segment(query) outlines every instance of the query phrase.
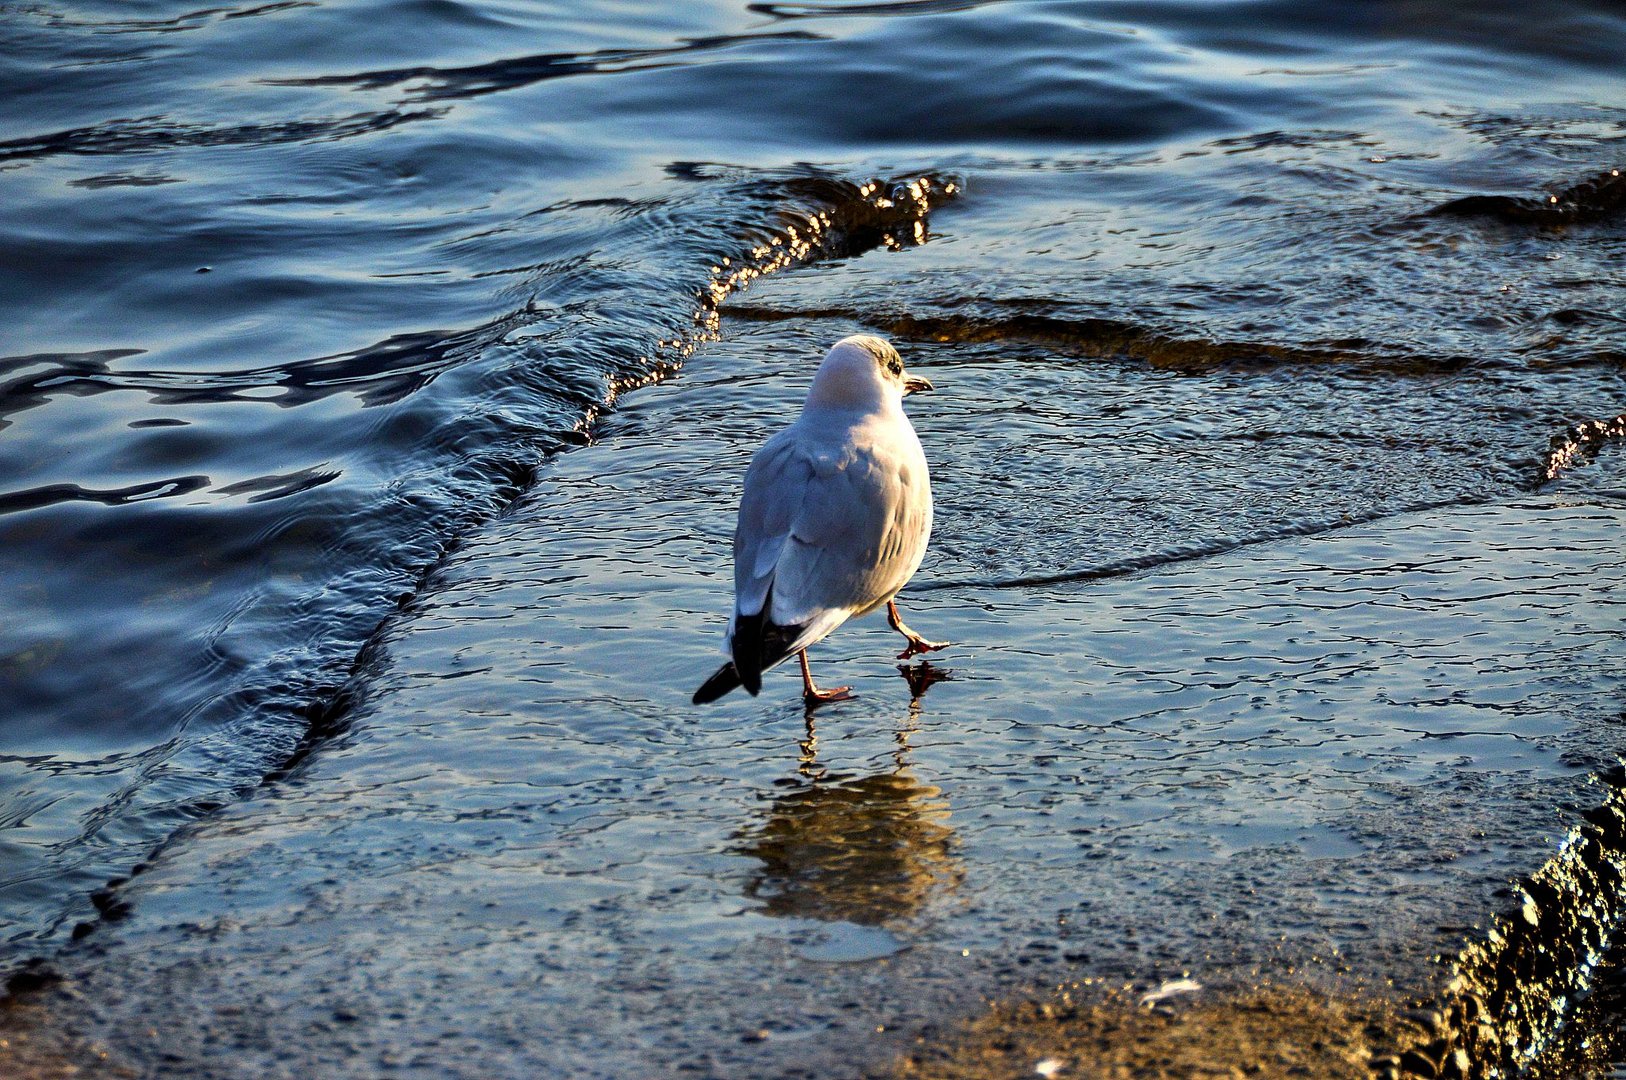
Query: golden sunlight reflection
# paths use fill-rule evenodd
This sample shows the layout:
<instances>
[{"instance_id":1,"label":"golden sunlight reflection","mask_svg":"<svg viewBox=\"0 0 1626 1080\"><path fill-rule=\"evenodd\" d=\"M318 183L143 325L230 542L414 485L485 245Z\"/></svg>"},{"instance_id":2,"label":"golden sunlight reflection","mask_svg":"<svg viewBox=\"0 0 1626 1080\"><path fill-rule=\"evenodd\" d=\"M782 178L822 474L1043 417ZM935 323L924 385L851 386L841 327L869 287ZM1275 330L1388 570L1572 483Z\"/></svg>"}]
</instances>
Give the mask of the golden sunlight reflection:
<instances>
[{"instance_id":1,"label":"golden sunlight reflection","mask_svg":"<svg viewBox=\"0 0 1626 1080\"><path fill-rule=\"evenodd\" d=\"M919 707L912 704L907 724L898 733L892 768L862 776L827 771L820 763L811 715L796 775L780 782L782 790L766 802L759 820L746 830L736 851L759 861L745 892L760 902L768 915L881 926L916 917L933 897L956 888L965 875L956 853L958 838L948 823L950 808L940 789L914 777L908 762L908 741Z\"/></svg>"}]
</instances>

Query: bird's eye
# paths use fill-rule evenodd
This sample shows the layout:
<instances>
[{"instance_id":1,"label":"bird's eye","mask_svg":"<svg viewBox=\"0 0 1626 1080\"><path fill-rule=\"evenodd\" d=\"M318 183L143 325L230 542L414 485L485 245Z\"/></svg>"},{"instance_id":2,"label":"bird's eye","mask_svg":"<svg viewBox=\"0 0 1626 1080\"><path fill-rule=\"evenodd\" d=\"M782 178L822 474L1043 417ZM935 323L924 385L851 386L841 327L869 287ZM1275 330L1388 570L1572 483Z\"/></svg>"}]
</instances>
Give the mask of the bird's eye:
<instances>
[{"instance_id":1,"label":"bird's eye","mask_svg":"<svg viewBox=\"0 0 1626 1080\"><path fill-rule=\"evenodd\" d=\"M899 357L894 356L886 361L886 367L888 371L894 375L901 375L903 371L903 365Z\"/></svg>"}]
</instances>

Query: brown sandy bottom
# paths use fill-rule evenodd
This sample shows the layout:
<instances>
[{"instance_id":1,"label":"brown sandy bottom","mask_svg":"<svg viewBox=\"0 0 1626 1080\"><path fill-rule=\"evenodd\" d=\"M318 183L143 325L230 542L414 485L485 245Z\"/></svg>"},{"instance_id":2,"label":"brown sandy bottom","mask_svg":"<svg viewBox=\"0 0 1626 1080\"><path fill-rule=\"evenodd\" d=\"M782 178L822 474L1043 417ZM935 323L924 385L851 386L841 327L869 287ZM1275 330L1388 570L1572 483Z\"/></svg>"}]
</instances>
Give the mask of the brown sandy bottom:
<instances>
[{"instance_id":1,"label":"brown sandy bottom","mask_svg":"<svg viewBox=\"0 0 1626 1080\"><path fill-rule=\"evenodd\" d=\"M1096 1080L1182 1080L1213 1077L1266 1080L1312 1077L1322 1080L1413 1080L1420 1077L1478 1077L1496 1075L1461 1049L1445 1050L1439 1032L1443 1014L1362 994L1340 997L1302 988L1266 985L1182 996L1180 1001L1148 1002L1127 988L1101 989L1075 983L1049 997L991 1004L986 1013L944 1033L922 1033L916 1048L876 1075L877 1080L1014 1080L1036 1076ZM1617 973L1580 1005L1569 1024L1517 1075L1532 1080L1617 1077L1626 1045L1616 1018L1626 1013L1626 991Z\"/></svg>"},{"instance_id":2,"label":"brown sandy bottom","mask_svg":"<svg viewBox=\"0 0 1626 1080\"><path fill-rule=\"evenodd\" d=\"M1341 998L1292 987L1262 986L1215 992L1170 984L1173 995L1160 1001L1125 988L1103 988L1077 983L1058 991L1051 999L998 1004L945 1039L922 1038L918 1048L897 1062L889 1075L904 1080L991 1080L1023 1077L1087 1077L1093 1080L1130 1080L1134 1078L1226 1078L1358 1080L1398 1073L1403 1043L1420 1034L1421 1028L1397 1015L1394 1007L1378 998L1362 996Z\"/></svg>"},{"instance_id":3,"label":"brown sandy bottom","mask_svg":"<svg viewBox=\"0 0 1626 1080\"><path fill-rule=\"evenodd\" d=\"M1176 980L1151 993L1137 994L1132 987L1107 987L1088 979L1059 988L1050 999L991 1004L988 1012L944 1033L924 1029L916 1038L916 1047L875 1077L902 1080L990 1080L1007 1077L1087 1077L1114 1080L1133 1078L1229 1077L1272 1078L1311 1077L1339 1080L1398 1074L1402 1043L1420 1038L1423 1029L1374 996L1335 997L1300 988L1261 986L1212 993L1191 982ZM95 1043L76 1038L51 1022L49 1006L30 993L9 1001L0 1015L0 1075L12 1080L66 1080L77 1077L125 1078L143 1075Z\"/></svg>"},{"instance_id":4,"label":"brown sandy bottom","mask_svg":"<svg viewBox=\"0 0 1626 1080\"><path fill-rule=\"evenodd\" d=\"M72 1080L80 1076L124 1080L141 1076L140 1072L114 1059L106 1048L94 1042L77 1038L53 1022L48 1006L30 994L8 999L0 1009L0 1076L8 1080Z\"/></svg>"},{"instance_id":5,"label":"brown sandy bottom","mask_svg":"<svg viewBox=\"0 0 1626 1080\"><path fill-rule=\"evenodd\" d=\"M1395 1072L1384 1066L1399 1062L1398 1042L1421 1030L1396 1015L1393 1007L1373 997L1340 999L1301 989L1263 986L1219 993L1186 992L1175 982L1171 998L1154 1001L1127 988L1108 988L1080 981L1058 991L1051 1000L1001 1003L943 1036L926 1030L917 1036L917 1047L877 1076L908 1080L991 1080L1008 1077L1086 1077L1114 1080L1133 1078L1227 1077L1359 1080ZM125 1078L143 1074L110 1057L108 1050L53 1028L45 1004L14 1000L0 1016L0 1075L15 1080L68 1080L76 1077Z\"/></svg>"},{"instance_id":6,"label":"brown sandy bottom","mask_svg":"<svg viewBox=\"0 0 1626 1080\"><path fill-rule=\"evenodd\" d=\"M1429 1014L1365 994L1337 996L1298 987L1263 985L1212 992L1172 983L1167 997L1136 993L1132 987L1104 987L1085 980L1056 990L1050 997L991 1003L986 1012L943 1031L925 1029L916 1036L914 1048L869 1077L876 1080L1013 1080L1038 1076L1098 1080L1179 1080L1215 1077L1250 1080L1411 1078L1435 1073L1417 1056L1430 1037ZM129 1079L145 1074L116 1058L100 1044L73 1036L52 1022L49 1006L29 995L11 1000L0 1012L0 1074L8 1080ZM1556 1078L1601 1075L1624 1049L1619 1034L1608 1021L1626 1005L1626 987L1610 984L1585 1004L1569 1036L1560 1039L1529 1069L1530 1076ZM1452 1055L1445 1075L1478 1075L1460 1050Z\"/></svg>"}]
</instances>

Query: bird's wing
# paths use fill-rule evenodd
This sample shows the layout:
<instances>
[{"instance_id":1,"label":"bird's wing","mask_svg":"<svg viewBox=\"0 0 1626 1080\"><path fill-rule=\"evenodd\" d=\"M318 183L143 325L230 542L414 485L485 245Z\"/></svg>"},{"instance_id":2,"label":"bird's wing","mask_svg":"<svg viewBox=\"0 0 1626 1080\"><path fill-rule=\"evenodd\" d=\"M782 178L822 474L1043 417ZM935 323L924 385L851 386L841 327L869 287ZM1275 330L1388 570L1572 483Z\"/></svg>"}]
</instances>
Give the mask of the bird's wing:
<instances>
[{"instance_id":1,"label":"bird's wing","mask_svg":"<svg viewBox=\"0 0 1626 1080\"><path fill-rule=\"evenodd\" d=\"M769 439L753 458L746 475L734 540L736 618L760 613L775 578L776 566L803 502L808 483L814 472L811 458L798 447L794 427Z\"/></svg>"}]
</instances>

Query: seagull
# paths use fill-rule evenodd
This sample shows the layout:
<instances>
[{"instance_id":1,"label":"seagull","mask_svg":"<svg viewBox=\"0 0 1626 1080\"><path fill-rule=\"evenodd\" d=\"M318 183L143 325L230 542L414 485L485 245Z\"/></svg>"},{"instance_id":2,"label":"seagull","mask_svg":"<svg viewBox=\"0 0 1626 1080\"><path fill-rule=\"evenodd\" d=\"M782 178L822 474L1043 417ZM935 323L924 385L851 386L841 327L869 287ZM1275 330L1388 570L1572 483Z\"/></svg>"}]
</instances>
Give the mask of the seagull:
<instances>
[{"instance_id":1,"label":"seagull","mask_svg":"<svg viewBox=\"0 0 1626 1080\"><path fill-rule=\"evenodd\" d=\"M794 655L799 659L806 707L852 697L849 686L820 691L813 681L805 651L850 619L886 607L890 626L908 640L899 660L947 647L949 643L928 641L904 624L894 598L919 567L927 547L933 515L928 467L921 444L901 405L906 394L934 389L930 381L907 372L895 347L879 337L858 334L836 342L821 362L798 419L759 448L747 470L734 541L735 607L726 632L725 651L731 658L693 694L694 704L710 703L742 684L753 697L760 692L762 673Z\"/></svg>"}]
</instances>

